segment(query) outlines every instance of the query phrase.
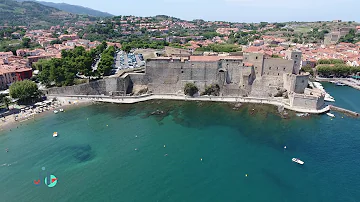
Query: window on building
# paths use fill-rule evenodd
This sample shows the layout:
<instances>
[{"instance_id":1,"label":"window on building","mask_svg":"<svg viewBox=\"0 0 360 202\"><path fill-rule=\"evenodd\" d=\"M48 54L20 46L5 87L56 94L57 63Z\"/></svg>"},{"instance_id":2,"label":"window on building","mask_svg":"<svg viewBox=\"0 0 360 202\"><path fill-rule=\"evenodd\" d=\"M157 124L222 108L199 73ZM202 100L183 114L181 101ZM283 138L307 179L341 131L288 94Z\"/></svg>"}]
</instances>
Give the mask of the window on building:
<instances>
[{"instance_id":1,"label":"window on building","mask_svg":"<svg viewBox=\"0 0 360 202\"><path fill-rule=\"evenodd\" d=\"M278 77L280 75L278 72Z\"/></svg>"},{"instance_id":2,"label":"window on building","mask_svg":"<svg viewBox=\"0 0 360 202\"><path fill-rule=\"evenodd\" d=\"M271 67L269 67L269 70L271 70Z\"/></svg>"},{"instance_id":3,"label":"window on building","mask_svg":"<svg viewBox=\"0 0 360 202\"><path fill-rule=\"evenodd\" d=\"M245 66L244 62L243 65L244 66Z\"/></svg>"},{"instance_id":4,"label":"window on building","mask_svg":"<svg viewBox=\"0 0 360 202\"><path fill-rule=\"evenodd\" d=\"M181 73L184 73L184 71L181 71Z\"/></svg>"},{"instance_id":5,"label":"window on building","mask_svg":"<svg viewBox=\"0 0 360 202\"><path fill-rule=\"evenodd\" d=\"M258 56L256 56L256 61L258 58Z\"/></svg>"},{"instance_id":6,"label":"window on building","mask_svg":"<svg viewBox=\"0 0 360 202\"><path fill-rule=\"evenodd\" d=\"M286 69L284 66L283 70L285 71Z\"/></svg>"},{"instance_id":7,"label":"window on building","mask_svg":"<svg viewBox=\"0 0 360 202\"><path fill-rule=\"evenodd\" d=\"M277 71L279 69L277 66Z\"/></svg>"},{"instance_id":8,"label":"window on building","mask_svg":"<svg viewBox=\"0 0 360 202\"><path fill-rule=\"evenodd\" d=\"M302 80L302 84L303 83L306 81Z\"/></svg>"},{"instance_id":9,"label":"window on building","mask_svg":"<svg viewBox=\"0 0 360 202\"><path fill-rule=\"evenodd\" d=\"M295 55L296 59L298 56L299 55Z\"/></svg>"},{"instance_id":10,"label":"window on building","mask_svg":"<svg viewBox=\"0 0 360 202\"><path fill-rule=\"evenodd\" d=\"M295 65L297 62L298 61L294 61Z\"/></svg>"}]
</instances>

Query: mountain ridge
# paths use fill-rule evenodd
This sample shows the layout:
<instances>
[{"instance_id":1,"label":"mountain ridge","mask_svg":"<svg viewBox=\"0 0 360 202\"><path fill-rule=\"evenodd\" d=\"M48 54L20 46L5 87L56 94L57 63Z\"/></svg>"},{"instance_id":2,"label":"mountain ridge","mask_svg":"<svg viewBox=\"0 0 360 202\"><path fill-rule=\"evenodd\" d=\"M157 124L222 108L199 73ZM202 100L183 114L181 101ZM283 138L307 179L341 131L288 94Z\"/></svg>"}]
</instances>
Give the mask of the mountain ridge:
<instances>
[{"instance_id":1,"label":"mountain ridge","mask_svg":"<svg viewBox=\"0 0 360 202\"><path fill-rule=\"evenodd\" d=\"M81 16L63 11L58 9L40 4L34 1L26 1L20 2L12 0L0 0L0 25L4 25L17 26L22 25L36 27L46 27L58 24L62 24L68 22L73 22L79 20Z\"/></svg>"},{"instance_id":2,"label":"mountain ridge","mask_svg":"<svg viewBox=\"0 0 360 202\"><path fill-rule=\"evenodd\" d=\"M21 2L30 1L34 2L47 6L51 7L56 8L63 11L75 14L83 15L87 15L97 17L111 17L115 16L109 13L100 11L90 8L84 6L68 4L66 3L58 3L41 1L33 0L17 0L15 1Z\"/></svg>"}]
</instances>

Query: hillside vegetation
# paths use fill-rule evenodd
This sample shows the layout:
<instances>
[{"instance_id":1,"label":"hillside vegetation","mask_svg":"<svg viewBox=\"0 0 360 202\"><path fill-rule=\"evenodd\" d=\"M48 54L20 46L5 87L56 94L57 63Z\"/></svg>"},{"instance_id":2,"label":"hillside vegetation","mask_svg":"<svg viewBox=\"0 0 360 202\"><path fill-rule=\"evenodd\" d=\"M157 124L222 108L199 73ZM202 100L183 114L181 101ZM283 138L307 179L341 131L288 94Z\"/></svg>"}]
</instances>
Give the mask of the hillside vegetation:
<instances>
[{"instance_id":1,"label":"hillside vegetation","mask_svg":"<svg viewBox=\"0 0 360 202\"><path fill-rule=\"evenodd\" d=\"M56 8L63 11L75 14L86 15L98 17L110 17L114 15L104 12L81 6L68 4L66 3L60 3L46 2L42 1L28 0L29 1L33 1L43 5L51 7ZM23 2L26 0L16 0L19 2Z\"/></svg>"},{"instance_id":2,"label":"hillside vegetation","mask_svg":"<svg viewBox=\"0 0 360 202\"><path fill-rule=\"evenodd\" d=\"M48 26L56 24L60 24L71 21L75 20L79 17L77 15L68 13L63 11L34 2L27 1L25 2L19 2L11 0L0 0L0 25L13 25Z\"/></svg>"}]
</instances>

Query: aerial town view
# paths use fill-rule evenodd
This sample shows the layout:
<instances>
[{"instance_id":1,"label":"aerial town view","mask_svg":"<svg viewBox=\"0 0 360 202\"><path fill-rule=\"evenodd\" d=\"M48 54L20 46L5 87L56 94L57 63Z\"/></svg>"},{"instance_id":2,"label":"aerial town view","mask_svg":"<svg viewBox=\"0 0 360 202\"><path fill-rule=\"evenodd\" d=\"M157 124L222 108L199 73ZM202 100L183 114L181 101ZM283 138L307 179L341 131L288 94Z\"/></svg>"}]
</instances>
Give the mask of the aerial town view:
<instances>
[{"instance_id":1,"label":"aerial town view","mask_svg":"<svg viewBox=\"0 0 360 202\"><path fill-rule=\"evenodd\" d=\"M357 155L360 151L360 20L351 15L360 4L354 0L349 0L343 5L334 6L335 1L302 2L314 6L308 10L278 1L274 3L261 0L229 0L191 2L166 0L120 2L72 1L0 0L0 186L0 201L195 201L360 201L360 161Z\"/></svg>"}]
</instances>

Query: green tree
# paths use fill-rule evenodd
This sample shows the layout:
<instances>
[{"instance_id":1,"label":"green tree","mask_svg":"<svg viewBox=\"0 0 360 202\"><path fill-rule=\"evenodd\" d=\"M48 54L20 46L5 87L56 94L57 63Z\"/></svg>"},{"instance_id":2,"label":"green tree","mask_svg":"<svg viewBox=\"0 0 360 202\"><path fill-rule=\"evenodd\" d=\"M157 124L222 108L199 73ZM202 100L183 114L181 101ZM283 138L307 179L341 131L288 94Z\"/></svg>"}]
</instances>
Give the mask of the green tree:
<instances>
[{"instance_id":1,"label":"green tree","mask_svg":"<svg viewBox=\"0 0 360 202\"><path fill-rule=\"evenodd\" d=\"M114 62L115 48L112 46L107 49L101 54L101 59L98 65L98 70L100 74L106 76L110 74L112 66L113 66Z\"/></svg>"},{"instance_id":2,"label":"green tree","mask_svg":"<svg viewBox=\"0 0 360 202\"><path fill-rule=\"evenodd\" d=\"M2 100L3 104L5 105L8 110L9 108L10 103L11 105L11 100L6 96L4 96Z\"/></svg>"},{"instance_id":3,"label":"green tree","mask_svg":"<svg viewBox=\"0 0 360 202\"><path fill-rule=\"evenodd\" d=\"M132 49L130 45L123 45L122 48L125 52L129 53L131 49Z\"/></svg>"},{"instance_id":4,"label":"green tree","mask_svg":"<svg viewBox=\"0 0 360 202\"><path fill-rule=\"evenodd\" d=\"M301 71L303 72L307 72L311 74L312 75L314 75L314 72L312 67L307 65L308 66L305 66L301 67Z\"/></svg>"},{"instance_id":5,"label":"green tree","mask_svg":"<svg viewBox=\"0 0 360 202\"><path fill-rule=\"evenodd\" d=\"M5 105L5 106L8 110L9 105L11 104L11 100L6 96L4 94L0 94L0 100L3 105Z\"/></svg>"},{"instance_id":6,"label":"green tree","mask_svg":"<svg viewBox=\"0 0 360 202\"><path fill-rule=\"evenodd\" d=\"M211 85L206 87L204 93L203 91L202 95L208 95L219 96L220 94L220 86L217 84L213 84Z\"/></svg>"},{"instance_id":7,"label":"green tree","mask_svg":"<svg viewBox=\"0 0 360 202\"><path fill-rule=\"evenodd\" d=\"M298 43L299 42L297 38L296 38L291 41L294 43Z\"/></svg>"},{"instance_id":8,"label":"green tree","mask_svg":"<svg viewBox=\"0 0 360 202\"><path fill-rule=\"evenodd\" d=\"M22 41L22 46L26 48L29 48L30 47L30 43L31 39L27 38L23 38Z\"/></svg>"},{"instance_id":9,"label":"green tree","mask_svg":"<svg viewBox=\"0 0 360 202\"><path fill-rule=\"evenodd\" d=\"M37 86L36 83L33 82L29 80L24 80L22 81L18 81L14 83L10 86L10 95L12 98L19 99L20 102L28 102L33 100L34 99L38 98L40 94Z\"/></svg>"},{"instance_id":10,"label":"green tree","mask_svg":"<svg viewBox=\"0 0 360 202\"><path fill-rule=\"evenodd\" d=\"M317 61L317 64L344 64L344 61L340 59L321 59Z\"/></svg>"},{"instance_id":11,"label":"green tree","mask_svg":"<svg viewBox=\"0 0 360 202\"><path fill-rule=\"evenodd\" d=\"M194 95L199 91L197 87L194 83L186 83L184 89L184 94L187 95L192 96Z\"/></svg>"},{"instance_id":12,"label":"green tree","mask_svg":"<svg viewBox=\"0 0 360 202\"><path fill-rule=\"evenodd\" d=\"M62 44L62 40L58 39L54 40L50 42L51 45L58 44Z\"/></svg>"},{"instance_id":13,"label":"green tree","mask_svg":"<svg viewBox=\"0 0 360 202\"><path fill-rule=\"evenodd\" d=\"M276 54L272 54L271 57L274 58L282 58L280 56Z\"/></svg>"}]
</instances>

